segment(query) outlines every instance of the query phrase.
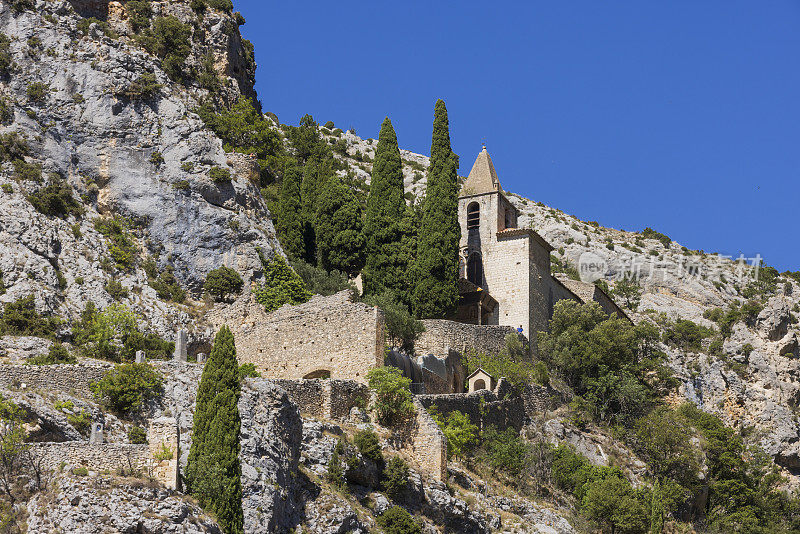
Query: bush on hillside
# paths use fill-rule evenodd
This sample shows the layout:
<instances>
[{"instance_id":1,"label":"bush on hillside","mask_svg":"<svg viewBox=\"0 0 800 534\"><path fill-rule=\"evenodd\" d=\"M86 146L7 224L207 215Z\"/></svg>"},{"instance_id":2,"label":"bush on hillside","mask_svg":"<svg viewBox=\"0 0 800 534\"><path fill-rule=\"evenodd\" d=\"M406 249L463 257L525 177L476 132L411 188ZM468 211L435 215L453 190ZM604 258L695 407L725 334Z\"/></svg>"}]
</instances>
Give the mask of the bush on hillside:
<instances>
[{"instance_id":1,"label":"bush on hillside","mask_svg":"<svg viewBox=\"0 0 800 534\"><path fill-rule=\"evenodd\" d=\"M35 305L35 299L33 295L21 297L14 301L5 303L3 307L3 313L0 319L0 335L32 336L52 339L61 322L56 317L44 317L37 312Z\"/></svg>"},{"instance_id":2,"label":"bush on hillside","mask_svg":"<svg viewBox=\"0 0 800 534\"><path fill-rule=\"evenodd\" d=\"M354 442L360 453L363 457L371 460L377 464L382 465L384 460L380 443L378 436L371 428L367 428L356 433L354 437Z\"/></svg>"},{"instance_id":3,"label":"bush on hillside","mask_svg":"<svg viewBox=\"0 0 800 534\"><path fill-rule=\"evenodd\" d=\"M258 286L254 292L256 301L263 305L268 313L286 304L299 304L307 301L311 295L306 289L300 277L291 269L280 255L276 254L271 261L267 262L260 249L257 249L264 271L265 283Z\"/></svg>"},{"instance_id":4,"label":"bush on hillside","mask_svg":"<svg viewBox=\"0 0 800 534\"><path fill-rule=\"evenodd\" d=\"M221 167L212 167L209 172L209 175L214 183L218 184L222 184L231 182L231 173L229 169Z\"/></svg>"},{"instance_id":5,"label":"bush on hillside","mask_svg":"<svg viewBox=\"0 0 800 534\"><path fill-rule=\"evenodd\" d=\"M7 76L13 67L13 57L10 49L11 39L6 35L0 32L0 74Z\"/></svg>"},{"instance_id":6,"label":"bush on hillside","mask_svg":"<svg viewBox=\"0 0 800 534\"><path fill-rule=\"evenodd\" d=\"M147 364L130 363L117 365L113 370L108 371L102 379L92 384L91 388L94 396L101 404L121 414L129 414L141 408L146 401L159 395L163 385L163 379L154 368Z\"/></svg>"},{"instance_id":7,"label":"bush on hillside","mask_svg":"<svg viewBox=\"0 0 800 534\"><path fill-rule=\"evenodd\" d=\"M400 498L408 485L409 468L405 461L401 458L394 456L387 462L383 471L383 475L381 484L383 489L389 498L395 500Z\"/></svg>"},{"instance_id":8,"label":"bush on hillside","mask_svg":"<svg viewBox=\"0 0 800 534\"><path fill-rule=\"evenodd\" d=\"M94 227L100 233L105 236L108 242L109 252L117 267L123 270L129 270L134 266L136 258L136 247L133 239L128 229L130 224L123 217L98 217L93 220Z\"/></svg>"},{"instance_id":9,"label":"bush on hillside","mask_svg":"<svg viewBox=\"0 0 800 534\"><path fill-rule=\"evenodd\" d=\"M697 324L690 320L682 319L678 319L671 325L666 328L663 334L663 340L666 344L680 348L684 350L698 352L703 350L703 341L708 338L714 335L714 331L706 327Z\"/></svg>"},{"instance_id":10,"label":"bush on hillside","mask_svg":"<svg viewBox=\"0 0 800 534\"><path fill-rule=\"evenodd\" d=\"M139 426L133 425L128 432L128 439L131 444L148 444L147 434L146 430Z\"/></svg>"},{"instance_id":11,"label":"bush on hillside","mask_svg":"<svg viewBox=\"0 0 800 534\"><path fill-rule=\"evenodd\" d=\"M290 261L290 265L294 270L302 279L307 289L310 293L328 296L344 290L354 290L355 288L344 273L336 270L328 272L323 269L308 263L300 259L295 259Z\"/></svg>"},{"instance_id":12,"label":"bush on hillside","mask_svg":"<svg viewBox=\"0 0 800 534\"><path fill-rule=\"evenodd\" d=\"M33 205L36 210L45 215L64 218L70 215L78 217L82 215L85 211L81 204L74 198L71 186L63 179L56 175L51 179L50 183L33 194L27 196L28 201Z\"/></svg>"},{"instance_id":13,"label":"bush on hillside","mask_svg":"<svg viewBox=\"0 0 800 534\"><path fill-rule=\"evenodd\" d=\"M48 85L42 82L33 82L27 86L26 90L26 94L28 99L31 103L39 104L44 103L50 90Z\"/></svg>"},{"instance_id":14,"label":"bush on hillside","mask_svg":"<svg viewBox=\"0 0 800 534\"><path fill-rule=\"evenodd\" d=\"M423 323L412 316L405 305L398 302L387 293L377 296L371 296L364 299L367 303L380 308L384 313L387 338L390 344L409 354L414 354L415 343L425 331Z\"/></svg>"},{"instance_id":15,"label":"bush on hillside","mask_svg":"<svg viewBox=\"0 0 800 534\"><path fill-rule=\"evenodd\" d=\"M429 411L441 429L447 440L447 449L448 457L455 457L463 460L470 453L471 453L478 443L479 428L472 423L468 415L457 410L449 413L446 417L438 414L434 406Z\"/></svg>"},{"instance_id":16,"label":"bush on hillside","mask_svg":"<svg viewBox=\"0 0 800 534\"><path fill-rule=\"evenodd\" d=\"M422 531L419 523L405 509L395 505L387 510L377 518L377 523L386 534L420 534Z\"/></svg>"},{"instance_id":17,"label":"bush on hillside","mask_svg":"<svg viewBox=\"0 0 800 534\"><path fill-rule=\"evenodd\" d=\"M137 40L152 54L162 59L162 68L172 80L179 80L188 74L185 63L191 51L191 42L192 30L191 26L184 24L174 16L159 17L154 20L150 29L145 29L137 36Z\"/></svg>"},{"instance_id":18,"label":"bush on hillside","mask_svg":"<svg viewBox=\"0 0 800 534\"><path fill-rule=\"evenodd\" d=\"M65 346L60 343L54 343L49 349L48 354L36 356L27 360L27 363L31 365L43 365L66 364L73 364L77 363L77 358L71 355Z\"/></svg>"},{"instance_id":19,"label":"bush on hillside","mask_svg":"<svg viewBox=\"0 0 800 534\"><path fill-rule=\"evenodd\" d=\"M368 385L375 392L375 399L373 407L376 413L378 420L382 425L391 426L402 423L415 413L410 386L412 380L404 377L399 369L392 367L377 367L369 370L367 374Z\"/></svg>"},{"instance_id":20,"label":"bush on hillside","mask_svg":"<svg viewBox=\"0 0 800 534\"><path fill-rule=\"evenodd\" d=\"M209 272L204 283L204 288L216 301L223 301L227 300L229 296L240 292L244 283L241 277L237 271L231 268L224 266L220 267Z\"/></svg>"}]
</instances>

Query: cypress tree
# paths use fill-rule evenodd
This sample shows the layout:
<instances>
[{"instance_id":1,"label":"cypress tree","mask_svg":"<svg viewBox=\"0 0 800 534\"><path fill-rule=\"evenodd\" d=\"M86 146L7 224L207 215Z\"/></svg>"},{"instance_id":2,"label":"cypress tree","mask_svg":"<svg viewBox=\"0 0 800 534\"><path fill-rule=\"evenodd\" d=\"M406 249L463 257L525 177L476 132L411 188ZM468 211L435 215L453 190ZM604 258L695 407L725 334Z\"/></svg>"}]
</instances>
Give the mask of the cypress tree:
<instances>
[{"instance_id":1,"label":"cypress tree","mask_svg":"<svg viewBox=\"0 0 800 534\"><path fill-rule=\"evenodd\" d=\"M451 155L455 156L455 166L458 170L459 162L458 157L452 152L449 129L449 120L447 110L443 100L438 99L435 105L431 151L428 173L429 182L431 178L440 176L447 160Z\"/></svg>"},{"instance_id":2,"label":"cypress tree","mask_svg":"<svg viewBox=\"0 0 800 534\"><path fill-rule=\"evenodd\" d=\"M414 313L418 318L441 318L453 313L459 296L458 287L458 261L460 234L460 228L457 217L458 211L455 158L451 156L446 161L440 176L428 182L421 225L419 232L414 274L416 282L412 302Z\"/></svg>"},{"instance_id":3,"label":"cypress tree","mask_svg":"<svg viewBox=\"0 0 800 534\"><path fill-rule=\"evenodd\" d=\"M382 124L375 156L371 183L367 203L364 227L367 255L363 273L364 293L371 295L378 295L387 292L399 301L408 301L402 295L407 292L405 285L408 263L404 261L401 252L403 231L402 226L406 211L403 184L402 165L396 135L388 116Z\"/></svg>"},{"instance_id":4,"label":"cypress tree","mask_svg":"<svg viewBox=\"0 0 800 534\"><path fill-rule=\"evenodd\" d=\"M226 533L239 534L243 533L243 521L240 453L240 418L238 408L240 385L233 333L224 325L216 336L212 350L204 369L198 391L193 426L192 443L186 469L186 481L189 492L196 496L201 506L213 512Z\"/></svg>"},{"instance_id":5,"label":"cypress tree","mask_svg":"<svg viewBox=\"0 0 800 534\"><path fill-rule=\"evenodd\" d=\"M326 183L318 199L318 207L316 215L316 229L317 253L320 266L327 271L338 270L353 276L357 275L364 266L364 247L365 241L362 231L362 207L354 191L345 185L339 175L334 174Z\"/></svg>"},{"instance_id":6,"label":"cypress tree","mask_svg":"<svg viewBox=\"0 0 800 534\"><path fill-rule=\"evenodd\" d=\"M287 255L292 258L302 258L305 252L305 245L303 231L303 223L301 209L301 200L299 182L299 170L295 167L290 167L284 174L278 202L276 222L276 229L282 246Z\"/></svg>"},{"instance_id":7,"label":"cypress tree","mask_svg":"<svg viewBox=\"0 0 800 534\"><path fill-rule=\"evenodd\" d=\"M451 149L447 111L444 103L440 98L435 105L430 163L426 191L426 197L423 205L413 277L416 282L413 293L412 306L416 316L422 318L437 318L446 316L454 311L458 298L458 264L459 244L461 235L458 219L458 180L457 175L458 159Z\"/></svg>"}]
</instances>

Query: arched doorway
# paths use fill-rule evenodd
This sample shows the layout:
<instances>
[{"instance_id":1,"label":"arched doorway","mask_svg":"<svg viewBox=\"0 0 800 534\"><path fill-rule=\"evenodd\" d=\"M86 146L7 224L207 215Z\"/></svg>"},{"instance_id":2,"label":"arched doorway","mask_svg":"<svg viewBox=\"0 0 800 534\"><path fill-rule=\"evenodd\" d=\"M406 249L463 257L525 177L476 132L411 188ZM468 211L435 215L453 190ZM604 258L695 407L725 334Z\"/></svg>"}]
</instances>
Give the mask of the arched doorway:
<instances>
[{"instance_id":1,"label":"arched doorway","mask_svg":"<svg viewBox=\"0 0 800 534\"><path fill-rule=\"evenodd\" d=\"M474 382L474 389L475 391L482 390L486 389L486 385L484 380L483 379L479 379Z\"/></svg>"},{"instance_id":2,"label":"arched doorway","mask_svg":"<svg viewBox=\"0 0 800 534\"><path fill-rule=\"evenodd\" d=\"M480 253L475 252L470 254L467 261L467 280L472 283L478 286L483 286L483 277L482 258Z\"/></svg>"},{"instance_id":3,"label":"arched doorway","mask_svg":"<svg viewBox=\"0 0 800 534\"><path fill-rule=\"evenodd\" d=\"M311 372L303 376L303 379L328 379L332 376L330 370L324 369L320 369Z\"/></svg>"}]
</instances>

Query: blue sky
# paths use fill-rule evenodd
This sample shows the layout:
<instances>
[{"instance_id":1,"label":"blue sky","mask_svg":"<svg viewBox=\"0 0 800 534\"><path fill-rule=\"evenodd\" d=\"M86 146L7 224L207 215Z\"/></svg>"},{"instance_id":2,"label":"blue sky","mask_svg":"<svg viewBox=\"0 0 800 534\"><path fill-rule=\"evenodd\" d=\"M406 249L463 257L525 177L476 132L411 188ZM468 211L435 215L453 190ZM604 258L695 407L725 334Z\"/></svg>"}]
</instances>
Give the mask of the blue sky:
<instances>
[{"instance_id":1,"label":"blue sky","mask_svg":"<svg viewBox=\"0 0 800 534\"><path fill-rule=\"evenodd\" d=\"M800 186L800 1L654 1L402 2L265 2L261 0L234 0L235 6L248 19L241 32L256 44L257 89L265 110L275 112L283 123L296 124L306 112L322 123L332 119L343 130L353 126L361 137L376 137L383 117L391 117L402 148L429 154L434 100L443 97L448 107L454 149L461 157L460 174L467 174L484 138L504 188L604 226L636 231L650 225L690 248L733 255L760 255L779 270L800 270L799 217Z\"/></svg>"}]
</instances>

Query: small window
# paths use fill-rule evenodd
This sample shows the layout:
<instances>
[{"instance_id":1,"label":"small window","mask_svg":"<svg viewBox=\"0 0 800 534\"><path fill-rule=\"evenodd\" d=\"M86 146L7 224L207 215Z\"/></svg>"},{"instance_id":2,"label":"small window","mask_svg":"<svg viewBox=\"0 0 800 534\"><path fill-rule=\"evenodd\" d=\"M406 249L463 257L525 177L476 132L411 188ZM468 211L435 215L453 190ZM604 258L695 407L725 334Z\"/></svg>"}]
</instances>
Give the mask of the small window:
<instances>
[{"instance_id":1,"label":"small window","mask_svg":"<svg viewBox=\"0 0 800 534\"><path fill-rule=\"evenodd\" d=\"M467 212L467 230L475 229L479 229L480 215L480 210L479 205L476 201L468 205Z\"/></svg>"}]
</instances>

